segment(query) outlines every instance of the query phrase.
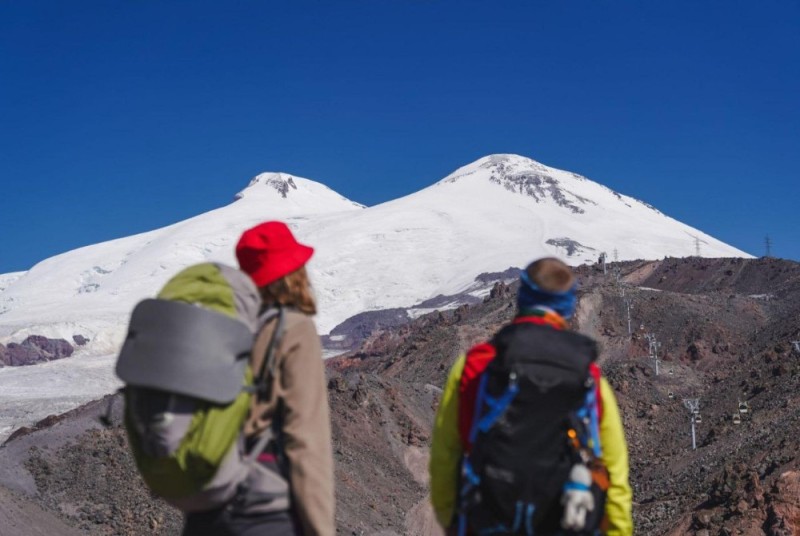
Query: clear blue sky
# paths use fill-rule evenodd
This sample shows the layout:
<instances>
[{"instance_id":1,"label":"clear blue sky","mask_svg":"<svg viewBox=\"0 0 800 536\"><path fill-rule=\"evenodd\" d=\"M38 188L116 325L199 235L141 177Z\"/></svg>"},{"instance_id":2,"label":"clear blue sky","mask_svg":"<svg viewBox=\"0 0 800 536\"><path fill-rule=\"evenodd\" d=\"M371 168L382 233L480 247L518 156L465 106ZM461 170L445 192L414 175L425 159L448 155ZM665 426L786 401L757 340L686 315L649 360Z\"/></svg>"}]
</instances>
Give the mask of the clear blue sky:
<instances>
[{"instance_id":1,"label":"clear blue sky","mask_svg":"<svg viewBox=\"0 0 800 536\"><path fill-rule=\"evenodd\" d=\"M382 1L65 1L5 0L0 6L0 273L26 269L42 259L73 248L164 226L225 204L259 171L284 171L323 182L349 198L370 205L416 191L481 156L501 152L521 154L559 168L571 170L658 207L661 211L755 255L764 254L764 236L770 234L774 255L800 261L800 4L796 0L654 1Z\"/></svg>"}]
</instances>

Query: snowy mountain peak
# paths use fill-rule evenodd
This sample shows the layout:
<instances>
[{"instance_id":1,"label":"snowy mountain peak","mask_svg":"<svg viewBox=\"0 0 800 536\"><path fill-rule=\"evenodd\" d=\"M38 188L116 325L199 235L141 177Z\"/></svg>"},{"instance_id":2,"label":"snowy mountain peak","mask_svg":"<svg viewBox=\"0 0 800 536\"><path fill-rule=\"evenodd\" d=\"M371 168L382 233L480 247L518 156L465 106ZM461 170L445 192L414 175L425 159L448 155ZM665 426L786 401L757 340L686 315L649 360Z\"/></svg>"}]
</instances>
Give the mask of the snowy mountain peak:
<instances>
[{"instance_id":1,"label":"snowy mountain peak","mask_svg":"<svg viewBox=\"0 0 800 536\"><path fill-rule=\"evenodd\" d=\"M310 207L320 202L325 203L332 203L331 207L340 210L352 208L363 208L363 205L352 201L339 194L323 184L311 180L280 172L264 172L252 178L247 187L235 196L235 200L250 198L277 200L288 200L298 204L306 204L311 203Z\"/></svg>"},{"instance_id":2,"label":"snowy mountain peak","mask_svg":"<svg viewBox=\"0 0 800 536\"><path fill-rule=\"evenodd\" d=\"M532 170L536 171L545 172L551 169L547 166L530 158L515 154L493 154L482 158L475 162L476 165L484 169L494 169L500 172L528 171Z\"/></svg>"},{"instance_id":3,"label":"snowy mountain peak","mask_svg":"<svg viewBox=\"0 0 800 536\"><path fill-rule=\"evenodd\" d=\"M292 175L282 173L266 172L258 175L252 179L245 190L259 186L273 189L279 193L281 197L286 198L290 190L297 190L297 186Z\"/></svg>"},{"instance_id":4,"label":"snowy mountain peak","mask_svg":"<svg viewBox=\"0 0 800 536\"><path fill-rule=\"evenodd\" d=\"M485 175L487 171L490 175L500 175L504 176L517 173L532 172L544 173L552 169L534 160L520 155L512 154L493 154L481 158L467 165L460 168L441 181L442 183L455 182L464 177L476 174Z\"/></svg>"},{"instance_id":5,"label":"snowy mountain peak","mask_svg":"<svg viewBox=\"0 0 800 536\"><path fill-rule=\"evenodd\" d=\"M585 205L596 205L594 201L579 193L580 188L575 188L576 182L587 181L583 176L549 167L529 158L513 154L496 154L487 156L459 169L444 179L438 184L452 184L464 181L488 182L509 191L532 198L538 203L548 201L575 214L585 214Z\"/></svg>"}]
</instances>

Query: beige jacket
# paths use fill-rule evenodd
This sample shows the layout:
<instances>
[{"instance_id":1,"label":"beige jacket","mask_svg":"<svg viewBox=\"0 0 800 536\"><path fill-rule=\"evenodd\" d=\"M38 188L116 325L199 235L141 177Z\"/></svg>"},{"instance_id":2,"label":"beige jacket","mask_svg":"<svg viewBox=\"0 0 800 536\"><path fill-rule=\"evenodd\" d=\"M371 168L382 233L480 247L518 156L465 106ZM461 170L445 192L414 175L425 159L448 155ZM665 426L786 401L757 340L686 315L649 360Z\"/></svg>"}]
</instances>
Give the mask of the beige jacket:
<instances>
[{"instance_id":1,"label":"beige jacket","mask_svg":"<svg viewBox=\"0 0 800 536\"><path fill-rule=\"evenodd\" d=\"M287 310L285 314L285 331L275 355L275 373L270 400L262 401L254 397L249 418L245 425L247 435L259 435L269 428L280 398L283 406L283 427L285 452L290 464L290 477L293 506L302 524L305 536L331 536L335 534L333 465L329 411L324 366L321 353L321 343L312 319L303 313ZM258 334L253 350L251 362L255 375L259 371L277 322L271 321Z\"/></svg>"}]
</instances>

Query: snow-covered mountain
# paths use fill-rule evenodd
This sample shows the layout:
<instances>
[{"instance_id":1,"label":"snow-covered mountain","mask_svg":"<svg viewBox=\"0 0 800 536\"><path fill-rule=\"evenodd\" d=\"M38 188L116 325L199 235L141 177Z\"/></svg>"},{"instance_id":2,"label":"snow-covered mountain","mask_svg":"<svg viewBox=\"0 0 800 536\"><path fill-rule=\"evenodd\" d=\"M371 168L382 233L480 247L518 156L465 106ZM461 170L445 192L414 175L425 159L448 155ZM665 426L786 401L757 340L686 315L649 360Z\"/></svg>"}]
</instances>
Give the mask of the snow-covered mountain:
<instances>
[{"instance_id":1,"label":"snow-covered mountain","mask_svg":"<svg viewBox=\"0 0 800 536\"><path fill-rule=\"evenodd\" d=\"M176 272L191 264L212 260L235 265L234 247L242 230L268 219L283 219L305 239L301 228L307 220L325 221L335 213L360 212L365 207L347 199L320 183L282 173L264 173L254 178L247 187L236 195L234 203L161 229L81 248L44 260L25 273L0 276L0 287L7 285L0 295L0 342L21 340L31 333L71 340L72 334L81 334L93 340L86 350L92 353L115 353L121 340L131 307L143 297L151 296Z\"/></svg>"},{"instance_id":2,"label":"snow-covered mountain","mask_svg":"<svg viewBox=\"0 0 800 536\"><path fill-rule=\"evenodd\" d=\"M318 326L323 334L354 314L367 310L410 306L438 294L453 294L468 288L477 274L504 270L543 255L557 255L573 265L596 261L601 252L617 252L619 259L676 257L695 255L698 244L702 257L750 256L669 217L650 206L573 173L558 170L517 155L491 155L463 167L429 187L402 198L368 208L347 199L319 183L282 173L264 173L254 178L232 204L164 228L71 251L43 261L24 274L0 274L0 342L16 341L31 333L68 338L77 333L93 339L87 353L113 353L122 339L130 310L139 299L153 295L170 276L189 264L210 260L234 264L233 248L241 231L263 220L278 219L288 222L300 240L314 246L317 251L309 266L319 300Z\"/></svg>"}]
</instances>

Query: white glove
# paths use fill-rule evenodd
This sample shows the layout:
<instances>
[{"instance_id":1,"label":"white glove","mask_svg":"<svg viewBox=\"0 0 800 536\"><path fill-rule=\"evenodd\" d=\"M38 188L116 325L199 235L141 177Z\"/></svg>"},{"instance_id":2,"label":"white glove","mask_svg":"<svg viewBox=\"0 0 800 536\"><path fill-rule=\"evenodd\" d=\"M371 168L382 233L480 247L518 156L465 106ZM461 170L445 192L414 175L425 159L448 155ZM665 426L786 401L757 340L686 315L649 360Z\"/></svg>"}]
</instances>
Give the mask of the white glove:
<instances>
[{"instance_id":1,"label":"white glove","mask_svg":"<svg viewBox=\"0 0 800 536\"><path fill-rule=\"evenodd\" d=\"M571 470L569 480L565 485L563 494L561 499L561 503L564 507L564 511L561 523L562 527L566 530L581 531L585 526L587 513L593 511L595 506L593 496L590 490L592 479L589 469L584 464L575 464Z\"/></svg>"}]
</instances>

